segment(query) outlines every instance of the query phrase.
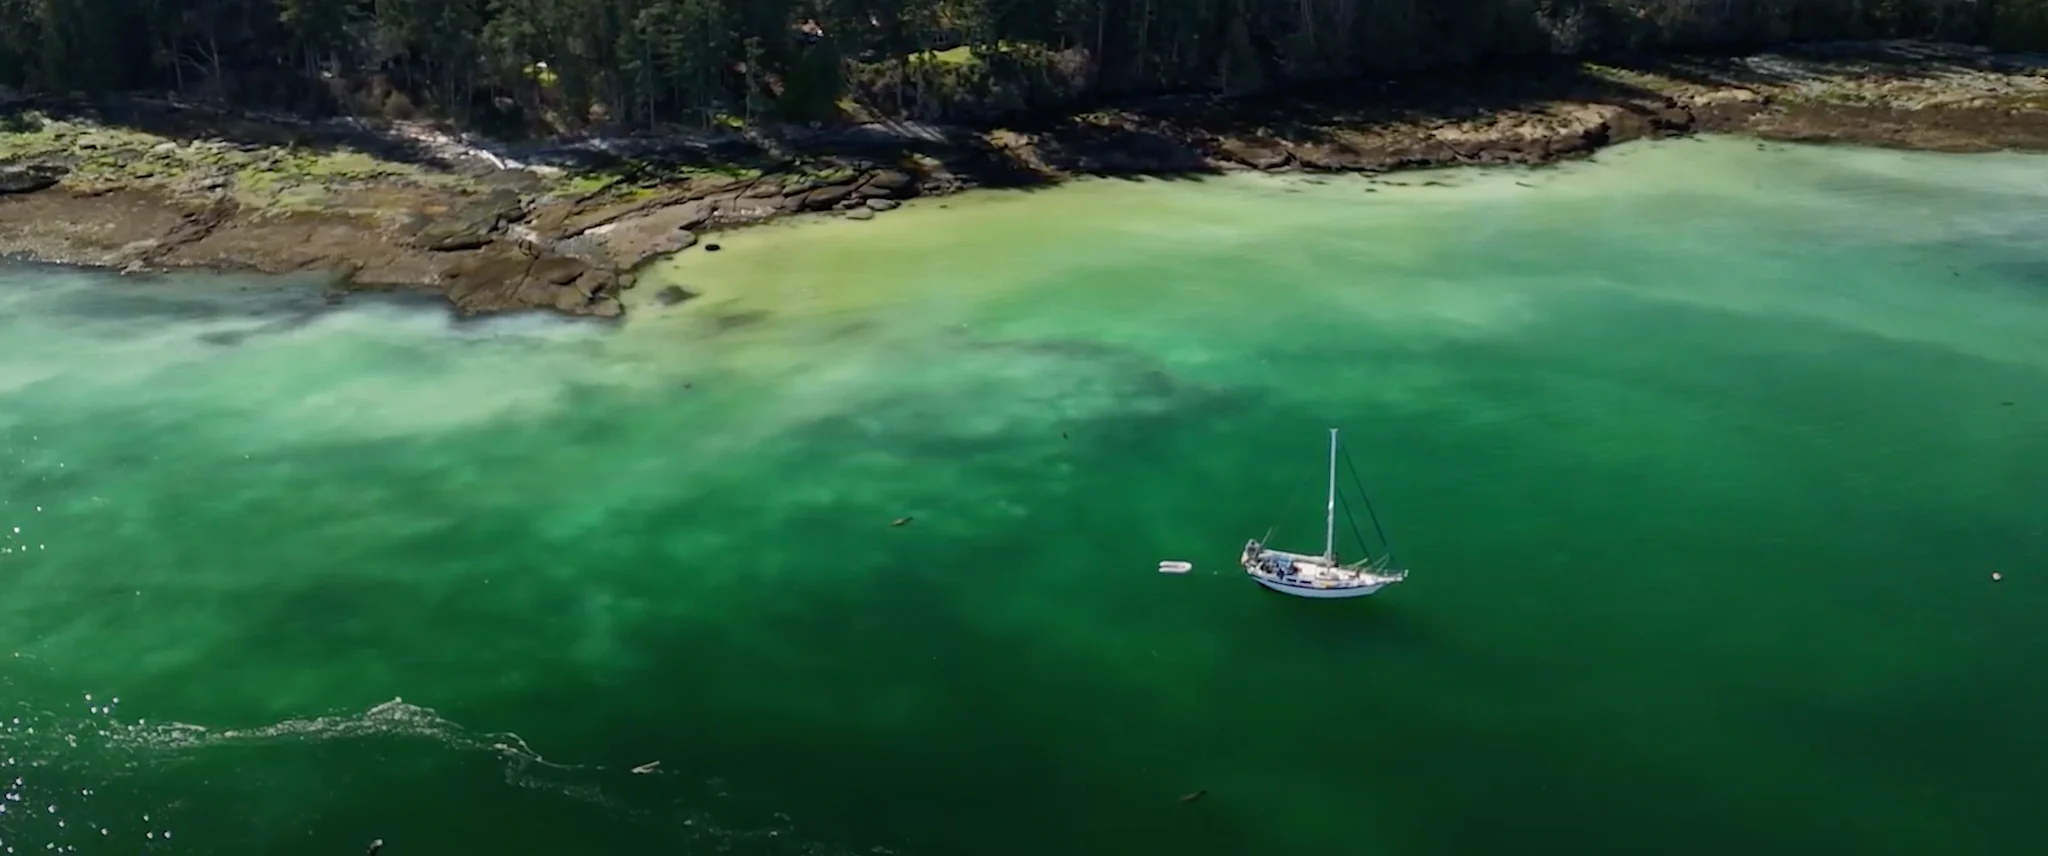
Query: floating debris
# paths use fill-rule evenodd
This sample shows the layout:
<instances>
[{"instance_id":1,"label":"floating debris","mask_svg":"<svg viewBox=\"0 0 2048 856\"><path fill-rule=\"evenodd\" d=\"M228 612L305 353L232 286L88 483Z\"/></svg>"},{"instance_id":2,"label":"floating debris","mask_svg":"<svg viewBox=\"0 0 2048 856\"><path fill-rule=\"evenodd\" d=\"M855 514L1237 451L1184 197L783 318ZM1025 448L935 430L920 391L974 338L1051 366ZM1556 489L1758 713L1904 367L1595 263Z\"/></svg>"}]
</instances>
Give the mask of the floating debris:
<instances>
[{"instance_id":1,"label":"floating debris","mask_svg":"<svg viewBox=\"0 0 2048 856\"><path fill-rule=\"evenodd\" d=\"M1191 803L1204 797L1208 792L1205 790L1197 790L1197 791L1181 795L1178 800L1183 803Z\"/></svg>"},{"instance_id":2,"label":"floating debris","mask_svg":"<svg viewBox=\"0 0 2048 856\"><path fill-rule=\"evenodd\" d=\"M631 772L635 774L648 774L653 772L658 769L661 763L660 761L652 761L647 763L631 768Z\"/></svg>"},{"instance_id":3,"label":"floating debris","mask_svg":"<svg viewBox=\"0 0 2048 856\"><path fill-rule=\"evenodd\" d=\"M914 518L907 516L894 519L890 525L893 527L901 527L911 523Z\"/></svg>"},{"instance_id":4,"label":"floating debris","mask_svg":"<svg viewBox=\"0 0 2048 856\"><path fill-rule=\"evenodd\" d=\"M1184 561L1179 561L1170 560L1166 561L1161 561L1158 566L1159 573L1182 574L1189 572L1193 567L1191 563Z\"/></svg>"}]
</instances>

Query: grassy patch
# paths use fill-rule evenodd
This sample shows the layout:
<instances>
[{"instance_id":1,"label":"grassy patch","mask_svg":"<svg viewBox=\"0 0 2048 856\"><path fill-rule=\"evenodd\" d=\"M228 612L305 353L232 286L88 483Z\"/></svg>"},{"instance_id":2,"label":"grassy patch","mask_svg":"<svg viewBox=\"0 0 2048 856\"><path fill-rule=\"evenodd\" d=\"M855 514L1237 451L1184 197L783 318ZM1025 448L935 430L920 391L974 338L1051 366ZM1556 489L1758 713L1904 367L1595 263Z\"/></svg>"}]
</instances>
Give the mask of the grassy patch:
<instances>
[{"instance_id":1,"label":"grassy patch","mask_svg":"<svg viewBox=\"0 0 2048 856\"><path fill-rule=\"evenodd\" d=\"M1657 92L1666 92L1685 88L1679 81L1667 76L1592 62L1583 62L1580 67L1583 73L1590 77L1631 87Z\"/></svg>"},{"instance_id":2,"label":"grassy patch","mask_svg":"<svg viewBox=\"0 0 2048 856\"><path fill-rule=\"evenodd\" d=\"M1016 52L1020 48L1016 43L1000 41L993 44L973 45L960 45L949 49L917 51L905 56L905 63L914 66L922 65L936 67L964 68L995 55L1004 55Z\"/></svg>"},{"instance_id":3,"label":"grassy patch","mask_svg":"<svg viewBox=\"0 0 2048 856\"><path fill-rule=\"evenodd\" d=\"M474 184L473 178L433 172L348 149L273 148L247 149L220 141L182 142L124 128L52 121L30 114L16 117L0 131L0 159L52 158L68 164L72 170L65 184L83 190L136 187L179 193L218 185L201 179L231 177L233 193L243 204L263 209L292 210L316 207L330 198L334 189L348 184L395 183L457 192Z\"/></svg>"},{"instance_id":4,"label":"grassy patch","mask_svg":"<svg viewBox=\"0 0 2048 856\"><path fill-rule=\"evenodd\" d=\"M303 150L294 150L286 153L281 168L298 175L313 179L354 181L399 178L425 179L425 175L417 168L381 160L362 153L342 149L326 152L310 152Z\"/></svg>"},{"instance_id":5,"label":"grassy patch","mask_svg":"<svg viewBox=\"0 0 2048 856\"><path fill-rule=\"evenodd\" d=\"M825 184L834 184L851 180L858 174L857 170L838 164L812 163L800 163L794 170L795 175Z\"/></svg>"},{"instance_id":6,"label":"grassy patch","mask_svg":"<svg viewBox=\"0 0 2048 856\"><path fill-rule=\"evenodd\" d=\"M761 169L737 164L712 164L699 166L686 167L678 171L679 176L690 179L698 179L719 178L737 180L748 180L757 178L764 174Z\"/></svg>"},{"instance_id":7,"label":"grassy patch","mask_svg":"<svg viewBox=\"0 0 2048 856\"><path fill-rule=\"evenodd\" d=\"M616 185L621 179L619 175L598 173L566 174L550 187L551 192L568 198L585 198L594 196Z\"/></svg>"}]
</instances>

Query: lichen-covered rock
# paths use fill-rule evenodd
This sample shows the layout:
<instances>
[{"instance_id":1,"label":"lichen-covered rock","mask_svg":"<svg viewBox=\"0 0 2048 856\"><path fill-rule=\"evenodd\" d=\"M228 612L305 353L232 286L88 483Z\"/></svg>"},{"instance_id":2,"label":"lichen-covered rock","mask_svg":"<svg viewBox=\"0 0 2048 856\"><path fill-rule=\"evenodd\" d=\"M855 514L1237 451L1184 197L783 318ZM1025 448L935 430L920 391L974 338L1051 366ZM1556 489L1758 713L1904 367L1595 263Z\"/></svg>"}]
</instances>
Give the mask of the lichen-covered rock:
<instances>
[{"instance_id":1,"label":"lichen-covered rock","mask_svg":"<svg viewBox=\"0 0 2048 856\"><path fill-rule=\"evenodd\" d=\"M69 172L69 168L59 164L46 162L31 162L23 164L0 164L0 195L38 192L56 186Z\"/></svg>"}]
</instances>

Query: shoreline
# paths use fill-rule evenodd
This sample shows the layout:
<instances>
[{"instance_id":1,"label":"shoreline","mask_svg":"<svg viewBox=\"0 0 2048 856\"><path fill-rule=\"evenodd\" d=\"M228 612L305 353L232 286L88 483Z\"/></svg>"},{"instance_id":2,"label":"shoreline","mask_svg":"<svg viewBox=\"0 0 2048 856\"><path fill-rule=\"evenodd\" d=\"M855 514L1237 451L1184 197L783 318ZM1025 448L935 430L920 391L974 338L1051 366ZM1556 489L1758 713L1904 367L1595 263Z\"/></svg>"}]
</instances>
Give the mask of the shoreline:
<instances>
[{"instance_id":1,"label":"shoreline","mask_svg":"<svg viewBox=\"0 0 2048 856\"><path fill-rule=\"evenodd\" d=\"M377 127L215 114L160 102L108 118L61 110L0 112L0 256L142 272L177 269L331 275L340 290L439 293L461 317L531 310L616 318L641 265L679 252L711 250L717 233L805 212L861 219L887 215L904 200L976 189L1047 187L1079 176L1199 176L1241 171L1367 174L1458 166L1537 166L1584 158L1606 147L1635 140L1718 132L1781 142L1838 143L1942 152L2048 151L2048 57L2000 55L1964 46L1886 42L1818 45L1732 58L1677 57L1615 65L1571 61L1550 68L1442 73L1402 80L1361 81L1340 91L1260 101L1171 96L1007 128L975 129L894 123L744 136L695 134L511 145L457 139L422 125Z\"/></svg>"}]
</instances>

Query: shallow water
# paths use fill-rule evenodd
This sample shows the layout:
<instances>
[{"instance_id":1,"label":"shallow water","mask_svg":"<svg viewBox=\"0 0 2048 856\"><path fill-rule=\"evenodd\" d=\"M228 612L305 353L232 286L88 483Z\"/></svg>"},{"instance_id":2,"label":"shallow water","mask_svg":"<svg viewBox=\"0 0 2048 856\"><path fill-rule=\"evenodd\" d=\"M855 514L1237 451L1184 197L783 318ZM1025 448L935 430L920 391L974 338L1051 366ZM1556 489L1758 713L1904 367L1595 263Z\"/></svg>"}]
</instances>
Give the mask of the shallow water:
<instances>
[{"instance_id":1,"label":"shallow water","mask_svg":"<svg viewBox=\"0 0 2048 856\"><path fill-rule=\"evenodd\" d=\"M1766 147L1716 139L1634 146L1564 169L1324 179L1117 182L924 202L869 222L818 221L737 233L648 275L704 294L665 308L643 287L624 329L527 317L458 326L427 307L370 302L328 307L309 288L223 279L134 280L39 268L0 269L0 841L9 852L352 853L382 837L388 854L649 852L981 854L1504 853L1539 845L1595 853L2038 853L2048 691L2032 670L2047 651L2048 551L2040 500L2048 473L2048 160ZM1233 574L1237 547L1277 524L1276 545L1315 550L1325 428L1340 425L1412 579L1369 601L1308 602L1267 594ZM1169 557L1197 564L1185 578L1153 573Z\"/></svg>"}]
</instances>

